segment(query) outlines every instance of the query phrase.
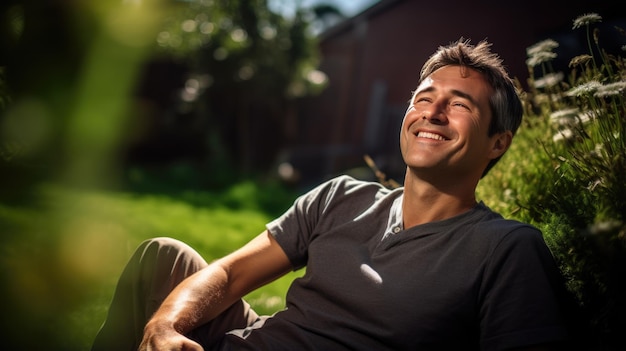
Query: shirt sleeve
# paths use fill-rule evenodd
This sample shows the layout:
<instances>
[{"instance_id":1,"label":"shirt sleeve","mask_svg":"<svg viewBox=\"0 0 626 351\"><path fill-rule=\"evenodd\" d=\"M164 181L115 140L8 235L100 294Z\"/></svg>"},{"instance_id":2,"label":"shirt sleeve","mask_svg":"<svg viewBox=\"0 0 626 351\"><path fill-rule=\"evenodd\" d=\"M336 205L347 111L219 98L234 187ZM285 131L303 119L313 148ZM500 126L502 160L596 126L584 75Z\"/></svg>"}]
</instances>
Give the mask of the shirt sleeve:
<instances>
[{"instance_id":1,"label":"shirt sleeve","mask_svg":"<svg viewBox=\"0 0 626 351\"><path fill-rule=\"evenodd\" d=\"M309 244L316 234L316 227L326 212L331 201L352 179L346 176L341 176L325 182L296 199L293 205L284 213L279 217L267 224L266 227L275 238L290 260L294 270L297 270L305 266L308 259L308 248Z\"/></svg>"},{"instance_id":2,"label":"shirt sleeve","mask_svg":"<svg viewBox=\"0 0 626 351\"><path fill-rule=\"evenodd\" d=\"M567 332L559 300L565 290L561 276L552 255L544 241L540 231L530 226L518 226L504 236L494 248L486 267L480 297L480 317L482 350L498 350L535 344L559 341L567 338Z\"/></svg>"}]
</instances>

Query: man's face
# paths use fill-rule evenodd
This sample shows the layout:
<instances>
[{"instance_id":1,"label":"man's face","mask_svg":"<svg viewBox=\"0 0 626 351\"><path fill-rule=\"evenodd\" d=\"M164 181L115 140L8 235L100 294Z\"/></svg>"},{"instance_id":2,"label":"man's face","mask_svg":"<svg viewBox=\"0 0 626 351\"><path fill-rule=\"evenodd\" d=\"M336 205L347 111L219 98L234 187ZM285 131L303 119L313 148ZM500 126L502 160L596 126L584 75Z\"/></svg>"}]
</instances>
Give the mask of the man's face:
<instances>
[{"instance_id":1,"label":"man's face","mask_svg":"<svg viewBox=\"0 0 626 351\"><path fill-rule=\"evenodd\" d=\"M493 155L492 149L495 137L488 137L488 131L491 115L489 100L493 90L481 73L472 69L455 65L442 67L434 72L419 85L405 114L400 135L400 143L402 155L408 167L417 172L431 172L427 174L438 176L453 176L480 175Z\"/></svg>"}]
</instances>

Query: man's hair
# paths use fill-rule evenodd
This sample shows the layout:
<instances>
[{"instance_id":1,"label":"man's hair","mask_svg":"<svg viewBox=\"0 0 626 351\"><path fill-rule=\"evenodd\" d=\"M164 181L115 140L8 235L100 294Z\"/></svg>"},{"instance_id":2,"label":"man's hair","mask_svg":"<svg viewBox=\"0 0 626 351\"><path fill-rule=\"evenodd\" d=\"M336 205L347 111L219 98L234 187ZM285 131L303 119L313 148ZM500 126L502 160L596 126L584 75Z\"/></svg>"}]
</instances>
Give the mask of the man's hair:
<instances>
[{"instance_id":1,"label":"man's hair","mask_svg":"<svg viewBox=\"0 0 626 351\"><path fill-rule=\"evenodd\" d=\"M418 85L432 73L438 69L450 65L458 65L471 68L482 73L494 90L494 94L489 99L492 115L488 132L489 136L509 130L514 135L521 124L523 109L515 84L504 67L502 59L496 54L491 51L491 44L484 40L474 46L470 45L469 41L462 38L457 41L446 46L440 46L436 52L428 59L422 68ZM482 175L483 176L499 161L500 157L490 161Z\"/></svg>"}]
</instances>

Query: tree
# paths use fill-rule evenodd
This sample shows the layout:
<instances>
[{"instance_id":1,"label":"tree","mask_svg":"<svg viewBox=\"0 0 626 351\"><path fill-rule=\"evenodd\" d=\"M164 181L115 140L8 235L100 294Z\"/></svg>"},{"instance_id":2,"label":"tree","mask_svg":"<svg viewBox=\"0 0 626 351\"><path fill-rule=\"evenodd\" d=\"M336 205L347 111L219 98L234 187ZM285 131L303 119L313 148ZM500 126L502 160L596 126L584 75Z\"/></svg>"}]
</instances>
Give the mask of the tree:
<instances>
[{"instance_id":1,"label":"tree","mask_svg":"<svg viewBox=\"0 0 626 351\"><path fill-rule=\"evenodd\" d=\"M266 169L273 161L279 149L290 140L290 127L295 122L294 103L300 97L317 92L324 87L324 81L315 80L322 73L316 70L317 61L316 40L310 29L310 16L306 10L299 9L292 18L286 18L269 10L265 0L243 1L193 1L181 4L166 17L163 27L156 38L158 58L173 60L184 67L184 76L175 91L177 109L168 112L170 116L160 117L173 122L161 132L170 132L174 124L180 131L178 137L171 135L171 147L175 148L184 141L194 140L191 147L180 151L187 154L192 150L204 150L197 157L216 168L224 167L224 163L238 166L239 171L248 172ZM161 145L168 140L159 136L153 140Z\"/></svg>"}]
</instances>

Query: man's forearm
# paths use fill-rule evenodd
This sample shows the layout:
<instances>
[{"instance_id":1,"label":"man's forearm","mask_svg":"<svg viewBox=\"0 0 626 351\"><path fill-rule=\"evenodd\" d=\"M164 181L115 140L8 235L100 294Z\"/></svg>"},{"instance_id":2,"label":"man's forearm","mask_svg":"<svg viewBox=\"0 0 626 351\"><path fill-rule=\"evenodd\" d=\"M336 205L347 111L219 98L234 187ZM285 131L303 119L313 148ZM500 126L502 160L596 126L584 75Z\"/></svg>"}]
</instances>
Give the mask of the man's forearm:
<instances>
[{"instance_id":1,"label":"man's forearm","mask_svg":"<svg viewBox=\"0 0 626 351\"><path fill-rule=\"evenodd\" d=\"M228 281L228 273L218 264L214 263L184 280L169 294L147 324L146 329L155 326L174 328L179 333L184 334L214 318L226 309L240 297L229 294Z\"/></svg>"}]
</instances>

